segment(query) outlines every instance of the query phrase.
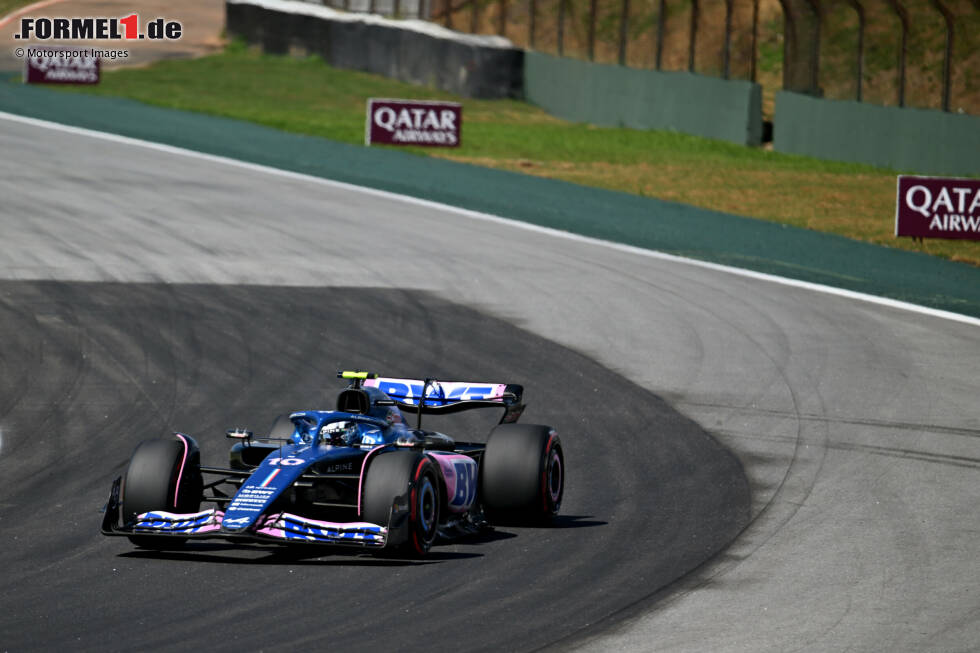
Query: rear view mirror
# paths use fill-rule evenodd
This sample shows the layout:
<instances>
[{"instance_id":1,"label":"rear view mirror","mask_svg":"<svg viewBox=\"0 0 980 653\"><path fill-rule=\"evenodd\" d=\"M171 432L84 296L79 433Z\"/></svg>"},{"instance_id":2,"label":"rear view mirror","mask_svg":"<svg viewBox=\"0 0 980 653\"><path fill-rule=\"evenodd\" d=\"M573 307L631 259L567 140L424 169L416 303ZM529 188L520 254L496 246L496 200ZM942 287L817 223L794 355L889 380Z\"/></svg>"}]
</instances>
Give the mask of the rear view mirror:
<instances>
[{"instance_id":1,"label":"rear view mirror","mask_svg":"<svg viewBox=\"0 0 980 653\"><path fill-rule=\"evenodd\" d=\"M251 440L253 436L252 432L246 429L242 428L237 428L235 429L230 429L226 431L226 437L228 438L246 440Z\"/></svg>"}]
</instances>

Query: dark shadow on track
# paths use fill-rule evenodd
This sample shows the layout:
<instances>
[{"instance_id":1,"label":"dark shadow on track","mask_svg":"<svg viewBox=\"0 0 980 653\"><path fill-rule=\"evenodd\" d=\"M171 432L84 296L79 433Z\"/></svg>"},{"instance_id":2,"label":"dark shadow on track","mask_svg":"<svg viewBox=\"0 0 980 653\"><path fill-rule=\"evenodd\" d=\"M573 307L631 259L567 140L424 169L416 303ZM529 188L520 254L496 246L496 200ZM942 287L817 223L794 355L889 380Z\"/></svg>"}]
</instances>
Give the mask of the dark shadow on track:
<instances>
[{"instance_id":1,"label":"dark shadow on track","mask_svg":"<svg viewBox=\"0 0 980 653\"><path fill-rule=\"evenodd\" d=\"M359 555L317 552L288 552L268 553L262 557L236 557L220 555L217 552L232 549L212 549L208 551L189 547L181 551L170 550L166 551L137 550L119 554L120 558L152 560L166 560L233 565L323 566L380 567L399 567L438 564L442 562L481 557L479 553L434 552L418 560ZM238 548L236 552L241 553L245 550Z\"/></svg>"},{"instance_id":2,"label":"dark shadow on track","mask_svg":"<svg viewBox=\"0 0 980 653\"><path fill-rule=\"evenodd\" d=\"M607 525L609 522L592 519L591 516L559 515L552 527L565 529L572 528L588 528Z\"/></svg>"},{"instance_id":3,"label":"dark shadow on track","mask_svg":"<svg viewBox=\"0 0 980 653\"><path fill-rule=\"evenodd\" d=\"M0 619L4 649L105 650L108 632L114 649L181 650L191 643L212 650L307 647L346 650L530 650L560 639L570 625L593 623L666 585L723 549L748 520L749 490L739 462L710 436L654 395L580 355L498 319L421 292L399 290L48 282L0 282L0 479L4 583ZM109 487L140 440L180 430L198 438L204 464L224 464L229 446L223 431L230 426L266 427L278 413L333 405L338 385L334 371L349 365L390 374L522 383L529 406L521 421L554 425L562 437L568 468L564 513L554 528L503 528L485 537L440 544L424 562L334 554L295 558L199 545L180 552L140 552L123 538L103 538L97 531ZM442 430L466 439L483 440L495 416L482 415Z\"/></svg>"}]
</instances>

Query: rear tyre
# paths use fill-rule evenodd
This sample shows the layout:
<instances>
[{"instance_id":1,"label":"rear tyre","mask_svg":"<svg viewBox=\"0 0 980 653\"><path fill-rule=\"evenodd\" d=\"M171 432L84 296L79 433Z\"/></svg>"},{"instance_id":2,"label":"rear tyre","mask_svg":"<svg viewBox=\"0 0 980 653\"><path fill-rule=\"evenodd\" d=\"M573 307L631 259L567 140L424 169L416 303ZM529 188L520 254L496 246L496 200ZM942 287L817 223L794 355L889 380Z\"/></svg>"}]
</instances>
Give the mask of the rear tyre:
<instances>
[{"instance_id":1,"label":"rear tyre","mask_svg":"<svg viewBox=\"0 0 980 653\"><path fill-rule=\"evenodd\" d=\"M156 439L143 441L134 452L123 480L122 497L122 523L129 523L139 514L160 510L179 513L190 513L199 511L202 492L199 451L194 440L186 436L171 439ZM134 535L128 537L134 545L146 548L159 549L180 547L187 539L168 536Z\"/></svg>"},{"instance_id":2,"label":"rear tyre","mask_svg":"<svg viewBox=\"0 0 980 653\"><path fill-rule=\"evenodd\" d=\"M499 524L510 523L550 525L559 512L564 491L565 469L562 447L556 432L548 426L536 425L504 424L495 427L488 440L481 466L480 487L485 513L490 522Z\"/></svg>"},{"instance_id":3,"label":"rear tyre","mask_svg":"<svg viewBox=\"0 0 980 653\"><path fill-rule=\"evenodd\" d=\"M388 526L391 508L396 498L408 494L409 518L407 540L396 550L411 557L421 557L427 553L437 537L441 508L441 497L435 465L425 456L414 452L398 451L382 454L372 461L366 475L363 491L363 519L370 523Z\"/></svg>"}]
</instances>

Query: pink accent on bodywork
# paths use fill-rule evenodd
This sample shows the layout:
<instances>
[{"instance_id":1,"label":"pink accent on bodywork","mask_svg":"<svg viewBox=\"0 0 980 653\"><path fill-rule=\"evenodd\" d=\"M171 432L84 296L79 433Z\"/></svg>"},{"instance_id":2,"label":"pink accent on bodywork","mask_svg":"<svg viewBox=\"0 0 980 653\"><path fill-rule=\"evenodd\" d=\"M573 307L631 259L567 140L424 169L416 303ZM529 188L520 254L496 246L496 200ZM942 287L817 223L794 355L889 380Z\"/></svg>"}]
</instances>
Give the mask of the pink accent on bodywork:
<instances>
[{"instance_id":1,"label":"pink accent on bodywork","mask_svg":"<svg viewBox=\"0 0 980 653\"><path fill-rule=\"evenodd\" d=\"M258 528L255 529L255 532L279 538L285 538L284 530L275 528L274 527L275 522L279 519L280 515L269 515L264 518Z\"/></svg>"},{"instance_id":2,"label":"pink accent on bodywork","mask_svg":"<svg viewBox=\"0 0 980 653\"><path fill-rule=\"evenodd\" d=\"M461 463L474 469L474 479L476 472L476 465L474 460L468 456L434 451L428 452L429 457L437 462L441 471L445 484L447 496L446 507L450 512L459 513L465 512L471 508L472 504L456 506L451 503L457 492L457 474L455 463Z\"/></svg>"},{"instance_id":3,"label":"pink accent on bodywork","mask_svg":"<svg viewBox=\"0 0 980 653\"><path fill-rule=\"evenodd\" d=\"M506 384L494 384L493 400L498 401L503 401L503 396L506 390Z\"/></svg>"},{"instance_id":4,"label":"pink accent on bodywork","mask_svg":"<svg viewBox=\"0 0 980 653\"><path fill-rule=\"evenodd\" d=\"M380 449L381 449L388 445L379 445L368 452L365 456L362 462L362 466L359 479L358 500L357 507L358 515L362 514L362 496L364 479L367 467L367 463L370 456Z\"/></svg>"},{"instance_id":5,"label":"pink accent on bodywork","mask_svg":"<svg viewBox=\"0 0 980 653\"><path fill-rule=\"evenodd\" d=\"M189 452L189 444L185 436L178 433L173 434L183 443L184 451L183 459L181 463L175 490L174 499L174 506L177 506L178 497L182 475L187 459Z\"/></svg>"}]
</instances>

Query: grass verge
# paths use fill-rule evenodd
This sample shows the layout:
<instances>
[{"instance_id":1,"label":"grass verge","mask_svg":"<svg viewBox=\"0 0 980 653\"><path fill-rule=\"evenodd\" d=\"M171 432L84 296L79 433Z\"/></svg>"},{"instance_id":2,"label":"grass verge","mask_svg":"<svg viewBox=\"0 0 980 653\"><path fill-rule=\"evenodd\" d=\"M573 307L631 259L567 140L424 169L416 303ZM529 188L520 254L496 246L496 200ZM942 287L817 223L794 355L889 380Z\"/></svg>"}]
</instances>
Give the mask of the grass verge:
<instances>
[{"instance_id":1,"label":"grass verge","mask_svg":"<svg viewBox=\"0 0 980 653\"><path fill-rule=\"evenodd\" d=\"M370 97L449 99L463 102L463 145L453 150L408 148L416 153L679 202L740 215L777 222L980 265L980 242L929 240L920 243L894 237L895 172L862 165L824 161L734 145L676 133L595 127L561 121L530 105L512 100L473 100L364 73L331 68L316 56L303 59L265 55L233 43L223 54L191 60L162 61L145 68L108 72L99 87L66 87L66 91L126 97L151 104L252 121L280 129L356 144L363 143L365 100Z\"/></svg>"}]
</instances>

